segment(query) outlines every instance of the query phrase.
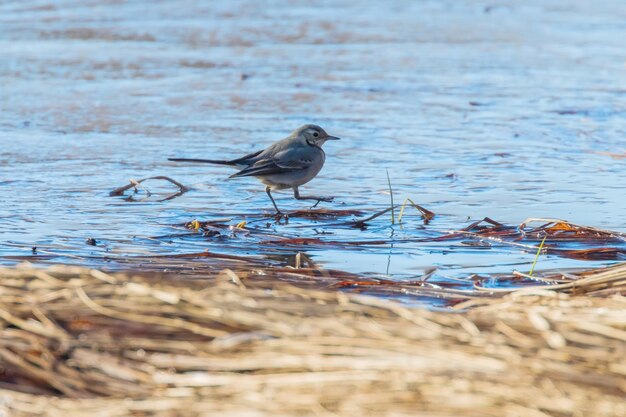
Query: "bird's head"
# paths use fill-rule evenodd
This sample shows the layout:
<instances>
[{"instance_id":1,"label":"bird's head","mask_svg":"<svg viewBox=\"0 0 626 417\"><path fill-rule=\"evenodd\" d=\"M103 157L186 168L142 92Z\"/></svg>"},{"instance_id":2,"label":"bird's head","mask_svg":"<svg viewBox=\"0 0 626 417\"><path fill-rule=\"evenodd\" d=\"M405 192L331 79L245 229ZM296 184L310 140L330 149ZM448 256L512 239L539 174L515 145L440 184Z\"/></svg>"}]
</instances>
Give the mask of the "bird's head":
<instances>
[{"instance_id":1,"label":"bird's head","mask_svg":"<svg viewBox=\"0 0 626 417\"><path fill-rule=\"evenodd\" d=\"M326 131L319 126L311 124L307 124L295 130L292 134L292 136L296 137L311 146L315 146L320 147L328 140L339 140L339 138L334 136L328 135Z\"/></svg>"}]
</instances>

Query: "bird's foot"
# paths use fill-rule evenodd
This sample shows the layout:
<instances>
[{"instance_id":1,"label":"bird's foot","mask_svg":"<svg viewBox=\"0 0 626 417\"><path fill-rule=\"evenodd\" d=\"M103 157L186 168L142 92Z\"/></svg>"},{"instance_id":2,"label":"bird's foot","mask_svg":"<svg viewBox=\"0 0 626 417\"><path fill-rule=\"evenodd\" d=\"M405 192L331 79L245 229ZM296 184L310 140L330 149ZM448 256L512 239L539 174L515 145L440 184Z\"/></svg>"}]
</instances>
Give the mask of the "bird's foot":
<instances>
[{"instance_id":1,"label":"bird's foot","mask_svg":"<svg viewBox=\"0 0 626 417\"><path fill-rule=\"evenodd\" d=\"M287 224L289 219L289 218L288 214L278 211L277 211L274 216L274 220L275 219L277 223L279 223L284 219L285 224Z\"/></svg>"},{"instance_id":2,"label":"bird's foot","mask_svg":"<svg viewBox=\"0 0 626 417\"><path fill-rule=\"evenodd\" d=\"M334 199L334 197L316 197L314 198L318 200L316 202L314 205L309 208L312 209L318 206L320 202L332 202Z\"/></svg>"}]
</instances>

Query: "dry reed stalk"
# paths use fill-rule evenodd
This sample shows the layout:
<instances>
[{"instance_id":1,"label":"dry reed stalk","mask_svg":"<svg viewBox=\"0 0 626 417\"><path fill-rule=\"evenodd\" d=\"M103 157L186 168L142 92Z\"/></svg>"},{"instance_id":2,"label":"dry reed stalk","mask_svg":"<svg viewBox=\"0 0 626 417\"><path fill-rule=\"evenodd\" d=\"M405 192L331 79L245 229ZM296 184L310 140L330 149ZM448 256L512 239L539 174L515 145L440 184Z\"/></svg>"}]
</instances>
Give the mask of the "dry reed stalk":
<instances>
[{"instance_id":1,"label":"dry reed stalk","mask_svg":"<svg viewBox=\"0 0 626 417\"><path fill-rule=\"evenodd\" d=\"M32 268L0 269L0 413L16 416L208 416L220 413L235 416L294 415L302 416L409 415L442 416L626 416L626 300L618 294L626 287L626 263L553 285L544 285L471 299L458 306L465 312L447 313L408 308L390 301L350 294L306 289L280 284L260 287L234 270L222 273L210 282L194 282L174 276L160 279L102 272L72 267L57 267L44 271Z\"/></svg>"}]
</instances>

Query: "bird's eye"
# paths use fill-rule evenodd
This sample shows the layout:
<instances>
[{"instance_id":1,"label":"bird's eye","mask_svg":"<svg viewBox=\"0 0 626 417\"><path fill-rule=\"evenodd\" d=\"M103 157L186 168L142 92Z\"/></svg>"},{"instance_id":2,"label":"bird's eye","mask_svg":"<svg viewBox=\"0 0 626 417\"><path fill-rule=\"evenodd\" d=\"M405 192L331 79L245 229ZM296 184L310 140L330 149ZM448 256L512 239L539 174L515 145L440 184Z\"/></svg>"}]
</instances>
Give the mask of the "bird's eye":
<instances>
[{"instance_id":1,"label":"bird's eye","mask_svg":"<svg viewBox=\"0 0 626 417\"><path fill-rule=\"evenodd\" d=\"M313 136L317 138L319 135L319 133L315 132L314 131Z\"/></svg>"}]
</instances>

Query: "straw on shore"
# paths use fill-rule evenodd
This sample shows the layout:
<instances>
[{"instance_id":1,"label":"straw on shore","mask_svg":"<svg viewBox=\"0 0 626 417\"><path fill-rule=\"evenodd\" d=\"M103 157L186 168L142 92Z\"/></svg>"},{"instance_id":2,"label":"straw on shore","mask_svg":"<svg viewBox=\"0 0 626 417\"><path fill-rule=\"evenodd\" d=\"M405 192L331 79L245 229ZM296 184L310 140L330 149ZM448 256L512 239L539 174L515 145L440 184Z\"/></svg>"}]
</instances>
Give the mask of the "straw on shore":
<instances>
[{"instance_id":1,"label":"straw on shore","mask_svg":"<svg viewBox=\"0 0 626 417\"><path fill-rule=\"evenodd\" d=\"M626 288L626 263L560 286L526 288L497 296L466 301L463 312L440 312L404 307L395 302L339 292L326 292L280 284L262 288L240 279L233 271L225 271L216 281L204 282L105 273L74 267L0 269L0 411L12 416L247 416L291 415L304 416L543 416L626 416L626 299L618 294Z\"/></svg>"}]
</instances>

